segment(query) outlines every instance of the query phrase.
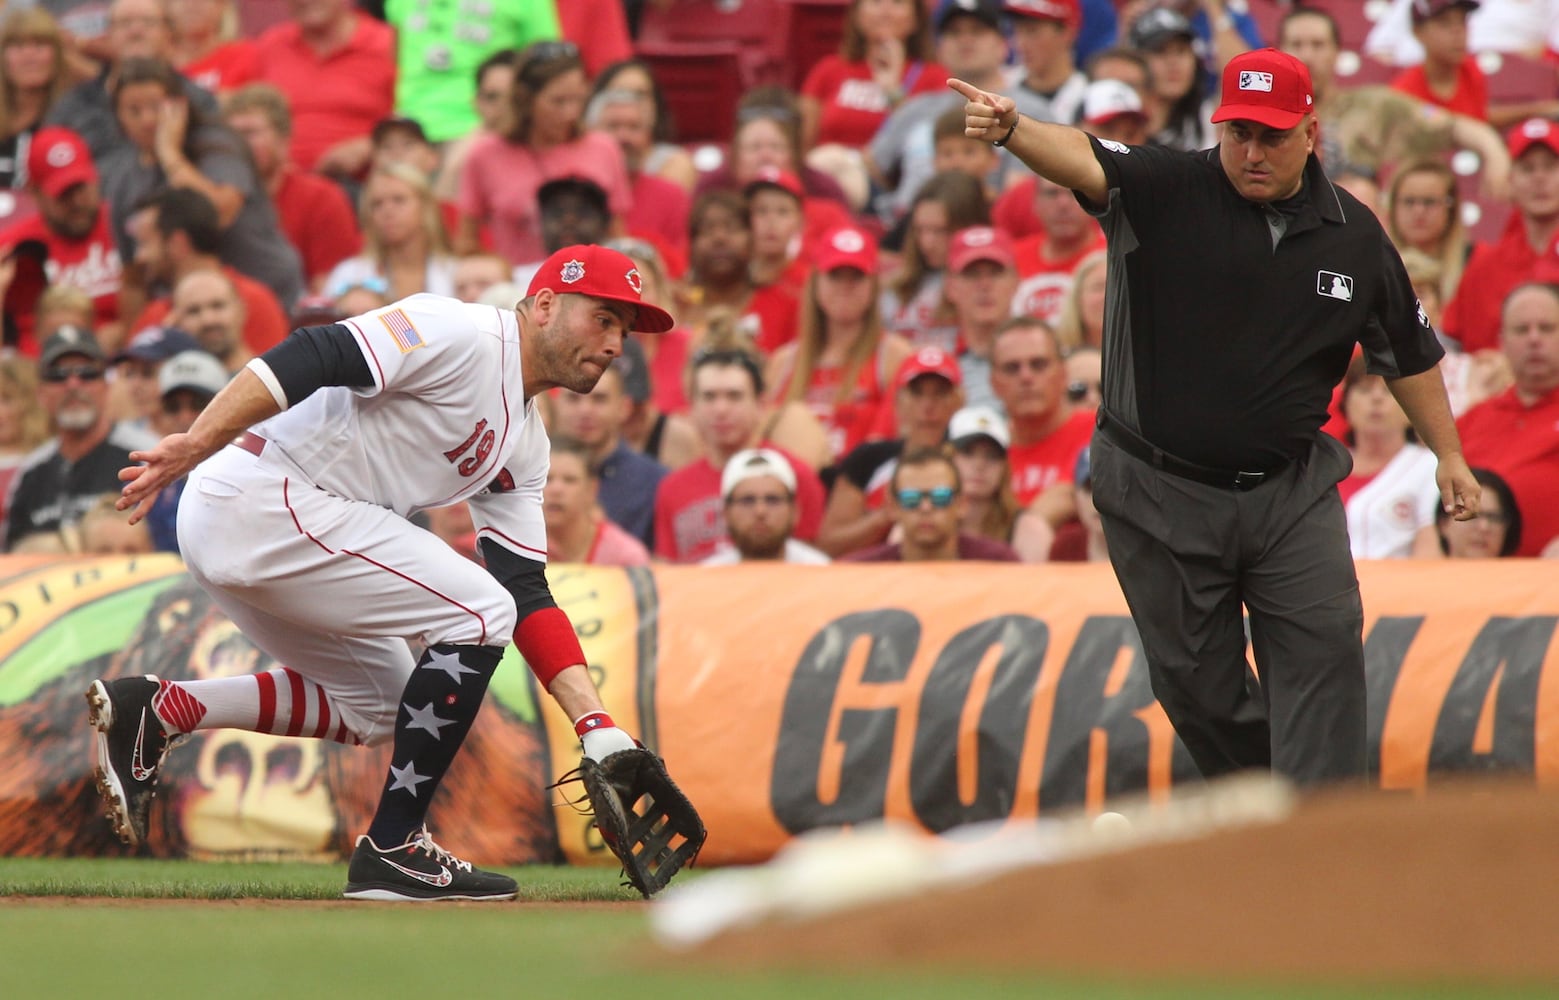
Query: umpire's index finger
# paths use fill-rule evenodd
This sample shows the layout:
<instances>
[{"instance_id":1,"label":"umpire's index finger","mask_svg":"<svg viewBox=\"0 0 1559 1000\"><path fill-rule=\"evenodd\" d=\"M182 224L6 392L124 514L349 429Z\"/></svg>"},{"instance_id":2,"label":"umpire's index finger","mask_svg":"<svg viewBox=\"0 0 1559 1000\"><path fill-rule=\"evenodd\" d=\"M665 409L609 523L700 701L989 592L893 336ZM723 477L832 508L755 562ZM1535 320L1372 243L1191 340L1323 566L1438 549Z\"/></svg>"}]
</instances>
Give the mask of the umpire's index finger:
<instances>
[{"instance_id":1,"label":"umpire's index finger","mask_svg":"<svg viewBox=\"0 0 1559 1000\"><path fill-rule=\"evenodd\" d=\"M946 81L949 88L955 91L970 101L985 104L990 104L990 95L959 79L951 77Z\"/></svg>"}]
</instances>

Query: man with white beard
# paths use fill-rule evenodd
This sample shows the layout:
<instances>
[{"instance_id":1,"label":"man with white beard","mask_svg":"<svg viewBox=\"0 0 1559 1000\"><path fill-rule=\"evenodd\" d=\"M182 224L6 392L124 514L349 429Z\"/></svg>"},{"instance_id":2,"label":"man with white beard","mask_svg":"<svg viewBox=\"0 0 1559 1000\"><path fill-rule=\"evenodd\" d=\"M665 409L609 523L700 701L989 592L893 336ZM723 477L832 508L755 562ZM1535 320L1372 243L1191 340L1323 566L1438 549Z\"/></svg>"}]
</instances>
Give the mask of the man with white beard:
<instances>
[{"instance_id":1,"label":"man with white beard","mask_svg":"<svg viewBox=\"0 0 1559 1000\"><path fill-rule=\"evenodd\" d=\"M55 436L26 457L16 475L5 507L4 546L8 551L25 536L73 529L76 522L104 494L120 491L119 470L129 464L129 452L154 446L157 436L110 419L106 378L107 360L103 349L90 332L70 325L59 329L43 344L39 359L39 398L50 417Z\"/></svg>"}]
</instances>

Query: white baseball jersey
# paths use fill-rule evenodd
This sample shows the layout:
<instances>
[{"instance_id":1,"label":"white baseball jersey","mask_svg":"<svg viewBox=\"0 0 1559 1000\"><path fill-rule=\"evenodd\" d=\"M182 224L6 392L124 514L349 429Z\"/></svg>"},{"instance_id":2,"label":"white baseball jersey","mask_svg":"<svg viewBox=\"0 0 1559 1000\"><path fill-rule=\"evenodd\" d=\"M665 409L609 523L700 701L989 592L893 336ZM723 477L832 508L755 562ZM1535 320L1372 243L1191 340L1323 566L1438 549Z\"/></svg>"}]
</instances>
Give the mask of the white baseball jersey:
<instances>
[{"instance_id":1,"label":"white baseball jersey","mask_svg":"<svg viewBox=\"0 0 1559 1000\"><path fill-rule=\"evenodd\" d=\"M278 446L312 483L339 496L376 503L403 516L469 499L479 537L490 537L527 557L544 562L547 550L540 502L549 466L549 441L538 412L523 398L518 321L513 311L421 293L343 322L358 342L376 383L370 388L327 387L253 429Z\"/></svg>"},{"instance_id":2,"label":"white baseball jersey","mask_svg":"<svg viewBox=\"0 0 1559 1000\"><path fill-rule=\"evenodd\" d=\"M1424 526L1434 524L1440 494L1435 479L1437 461L1432 452L1420 445L1408 444L1346 502L1345 509L1352 553L1355 558L1403 558L1411 556L1414 537Z\"/></svg>"}]
</instances>

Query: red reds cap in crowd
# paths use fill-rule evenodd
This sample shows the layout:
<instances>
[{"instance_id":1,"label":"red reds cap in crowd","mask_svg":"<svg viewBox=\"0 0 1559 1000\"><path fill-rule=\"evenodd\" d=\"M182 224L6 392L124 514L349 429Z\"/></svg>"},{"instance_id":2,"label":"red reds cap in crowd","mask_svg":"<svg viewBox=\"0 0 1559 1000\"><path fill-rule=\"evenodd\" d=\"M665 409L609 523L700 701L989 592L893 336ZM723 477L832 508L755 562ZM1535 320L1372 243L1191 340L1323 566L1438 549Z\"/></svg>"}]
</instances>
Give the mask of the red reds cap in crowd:
<instances>
[{"instance_id":1,"label":"red reds cap in crowd","mask_svg":"<svg viewBox=\"0 0 1559 1000\"><path fill-rule=\"evenodd\" d=\"M921 347L903 361L895 374L894 381L896 388L905 388L916 379L925 375L935 375L945 379L955 387L961 385L962 381L961 371L955 357L939 347L930 345Z\"/></svg>"},{"instance_id":2,"label":"red reds cap in crowd","mask_svg":"<svg viewBox=\"0 0 1559 1000\"><path fill-rule=\"evenodd\" d=\"M1014 16L1057 21L1068 26L1078 25L1081 20L1080 0L1005 0L1005 11Z\"/></svg>"},{"instance_id":3,"label":"red reds cap in crowd","mask_svg":"<svg viewBox=\"0 0 1559 1000\"><path fill-rule=\"evenodd\" d=\"M814 266L820 273L843 267L853 268L868 274L875 274L878 268L876 240L869 233L852 225L833 228L819 238L813 250Z\"/></svg>"},{"instance_id":4,"label":"red reds cap in crowd","mask_svg":"<svg viewBox=\"0 0 1559 1000\"><path fill-rule=\"evenodd\" d=\"M96 181L99 176L88 147L78 134L68 128L51 126L39 130L33 137L28 153L27 167L30 180L37 188L50 197L59 197L73 185Z\"/></svg>"},{"instance_id":5,"label":"red reds cap in crowd","mask_svg":"<svg viewBox=\"0 0 1559 1000\"><path fill-rule=\"evenodd\" d=\"M592 244L566 247L554 253L544 261L531 281L526 294L532 296L545 289L558 294L575 294L633 306L637 311L631 328L636 332L661 333L671 330L676 322L667 311L642 300L642 279L634 261L618 251Z\"/></svg>"},{"instance_id":6,"label":"red reds cap in crowd","mask_svg":"<svg viewBox=\"0 0 1559 1000\"><path fill-rule=\"evenodd\" d=\"M950 240L948 255L948 266L955 273L961 273L974 263L981 261L995 262L1005 268L1016 268L1015 252L1011 239L1004 231L988 226L973 226L957 231Z\"/></svg>"},{"instance_id":7,"label":"red reds cap in crowd","mask_svg":"<svg viewBox=\"0 0 1559 1000\"><path fill-rule=\"evenodd\" d=\"M1531 118L1513 127L1508 134L1508 152L1513 161L1534 147L1541 146L1559 155L1559 125L1542 118Z\"/></svg>"},{"instance_id":8,"label":"red reds cap in crowd","mask_svg":"<svg viewBox=\"0 0 1559 1000\"><path fill-rule=\"evenodd\" d=\"M1100 79L1089 83L1084 91L1083 120L1086 124L1102 124L1124 116L1145 117L1141 97L1135 89L1125 82L1114 79Z\"/></svg>"},{"instance_id":9,"label":"red reds cap in crowd","mask_svg":"<svg viewBox=\"0 0 1559 1000\"><path fill-rule=\"evenodd\" d=\"M1459 8L1465 9L1469 14L1480 7L1478 0L1413 0L1410 7L1412 21L1415 25L1423 23L1448 10Z\"/></svg>"},{"instance_id":10,"label":"red reds cap in crowd","mask_svg":"<svg viewBox=\"0 0 1559 1000\"><path fill-rule=\"evenodd\" d=\"M1239 54L1229 61L1223 73L1221 104L1211 118L1213 123L1231 120L1249 120L1277 129L1288 129L1299 123L1314 108L1313 89L1308 68L1296 57L1272 48L1265 48Z\"/></svg>"},{"instance_id":11,"label":"red reds cap in crowd","mask_svg":"<svg viewBox=\"0 0 1559 1000\"><path fill-rule=\"evenodd\" d=\"M786 192L798 200L804 200L805 195L804 188L799 178L794 173L769 165L758 168L754 177L744 188L744 195L750 197L757 190L767 187L777 188Z\"/></svg>"}]
</instances>

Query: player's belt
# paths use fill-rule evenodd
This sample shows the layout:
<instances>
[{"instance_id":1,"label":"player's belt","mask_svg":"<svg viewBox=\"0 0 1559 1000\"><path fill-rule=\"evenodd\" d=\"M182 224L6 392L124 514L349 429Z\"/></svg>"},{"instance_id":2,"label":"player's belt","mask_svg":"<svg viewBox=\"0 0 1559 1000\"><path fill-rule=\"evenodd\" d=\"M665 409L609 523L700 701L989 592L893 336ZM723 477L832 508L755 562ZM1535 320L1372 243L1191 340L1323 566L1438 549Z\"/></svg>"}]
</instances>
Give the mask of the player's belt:
<instances>
[{"instance_id":1,"label":"player's belt","mask_svg":"<svg viewBox=\"0 0 1559 1000\"><path fill-rule=\"evenodd\" d=\"M249 431L244 431L230 443L258 457L262 455L268 441L259 435Z\"/></svg>"},{"instance_id":2,"label":"player's belt","mask_svg":"<svg viewBox=\"0 0 1559 1000\"><path fill-rule=\"evenodd\" d=\"M1222 489L1241 491L1253 489L1276 475L1284 467L1260 472L1251 472L1219 469L1200 465L1167 453L1109 416L1101 407L1096 415L1096 424L1101 434L1126 453L1162 471L1187 479Z\"/></svg>"}]
</instances>

